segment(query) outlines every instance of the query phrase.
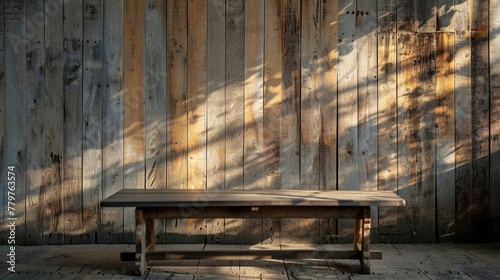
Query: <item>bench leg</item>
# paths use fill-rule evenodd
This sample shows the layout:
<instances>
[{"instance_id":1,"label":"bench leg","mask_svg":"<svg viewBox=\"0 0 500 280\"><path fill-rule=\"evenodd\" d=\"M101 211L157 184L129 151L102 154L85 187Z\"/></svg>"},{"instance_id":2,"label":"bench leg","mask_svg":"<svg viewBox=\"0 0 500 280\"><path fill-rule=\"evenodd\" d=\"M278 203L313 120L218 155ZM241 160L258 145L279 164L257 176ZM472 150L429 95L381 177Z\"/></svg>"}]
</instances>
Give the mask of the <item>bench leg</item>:
<instances>
[{"instance_id":1,"label":"bench leg","mask_svg":"<svg viewBox=\"0 0 500 280\"><path fill-rule=\"evenodd\" d=\"M137 207L135 211L136 231L136 244L135 267L135 275L140 276L144 274L146 267L146 249L147 251L146 242L146 231L147 227L143 209Z\"/></svg>"},{"instance_id":2,"label":"bench leg","mask_svg":"<svg viewBox=\"0 0 500 280\"><path fill-rule=\"evenodd\" d=\"M354 250L360 251L360 255L361 273L370 274L370 240L371 220L370 207L364 207L363 210L363 218L355 220L354 245Z\"/></svg>"}]
</instances>

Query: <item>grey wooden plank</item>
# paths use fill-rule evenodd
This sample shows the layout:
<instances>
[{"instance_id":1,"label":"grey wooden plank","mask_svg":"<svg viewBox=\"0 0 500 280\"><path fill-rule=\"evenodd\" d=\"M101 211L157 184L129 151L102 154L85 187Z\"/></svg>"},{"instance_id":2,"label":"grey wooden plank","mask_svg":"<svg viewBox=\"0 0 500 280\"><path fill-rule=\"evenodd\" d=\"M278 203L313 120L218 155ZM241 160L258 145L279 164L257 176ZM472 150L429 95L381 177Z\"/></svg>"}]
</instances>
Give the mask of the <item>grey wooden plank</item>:
<instances>
[{"instance_id":1,"label":"grey wooden plank","mask_svg":"<svg viewBox=\"0 0 500 280\"><path fill-rule=\"evenodd\" d=\"M496 0L490 2L490 26L489 47L490 87L490 97L491 101L490 108L490 165L491 186L500 186L500 53L496 50L500 49L500 1ZM495 241L500 241L500 202L500 187L492 187L490 190L491 215L493 231L492 233Z\"/></svg>"},{"instance_id":2,"label":"grey wooden plank","mask_svg":"<svg viewBox=\"0 0 500 280\"><path fill-rule=\"evenodd\" d=\"M13 180L5 179L5 188L2 188L5 197L4 204L4 219L2 222L5 226L14 221L16 224L15 239L16 245L25 244L26 232L26 184L27 178L26 174L27 170L26 139L26 97L26 38L25 1L4 1L5 54L5 68L4 72L5 78L4 112L5 138L4 147L5 151L3 160L4 164L3 177L7 176L9 171L14 172L14 177L11 173L9 178L14 178ZM10 195L6 192L11 191Z\"/></svg>"},{"instance_id":3,"label":"grey wooden plank","mask_svg":"<svg viewBox=\"0 0 500 280\"><path fill-rule=\"evenodd\" d=\"M82 202L83 208L83 234L82 242L93 244L98 242L98 232L100 227L99 208L99 202L102 198L103 176L104 172L103 167L103 87L103 26L103 0L85 0L83 11L83 87L83 112L83 154L82 158L83 162Z\"/></svg>"},{"instance_id":4,"label":"grey wooden plank","mask_svg":"<svg viewBox=\"0 0 500 280\"><path fill-rule=\"evenodd\" d=\"M26 73L27 85L26 90L27 98L26 103L27 133L26 137L27 149L27 196L31 198L25 202L27 209L26 214L27 220L26 225L27 237L26 244L31 245L43 244L43 222L41 213L43 208L43 198L41 195L41 189L43 184L45 153L45 132L44 128L45 110L45 70L44 34L43 29L44 25L43 6L43 1L39 0L26 2L26 21L33 27L27 30L26 49L27 62ZM0 126L3 126L2 120Z\"/></svg>"},{"instance_id":5,"label":"grey wooden plank","mask_svg":"<svg viewBox=\"0 0 500 280\"><path fill-rule=\"evenodd\" d=\"M281 191L277 192L273 191L257 190L252 191L248 190L184 190L184 191L164 189L155 189L153 190L122 190L101 202L101 206L132 206L139 205L152 206L156 205L163 206L173 206L192 207L193 209L202 208L208 206L255 206L259 205L302 206L368 206L372 205L387 206L403 206L405 201L391 191L307 191L303 190L295 191Z\"/></svg>"}]
</instances>

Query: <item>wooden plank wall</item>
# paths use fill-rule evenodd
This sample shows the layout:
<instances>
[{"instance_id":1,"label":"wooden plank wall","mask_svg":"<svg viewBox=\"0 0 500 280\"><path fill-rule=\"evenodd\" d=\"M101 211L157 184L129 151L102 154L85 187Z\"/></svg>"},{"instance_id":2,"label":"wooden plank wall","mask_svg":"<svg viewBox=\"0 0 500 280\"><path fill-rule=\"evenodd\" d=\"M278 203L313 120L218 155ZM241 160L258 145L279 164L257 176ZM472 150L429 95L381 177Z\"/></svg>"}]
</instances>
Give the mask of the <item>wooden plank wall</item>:
<instances>
[{"instance_id":1,"label":"wooden plank wall","mask_svg":"<svg viewBox=\"0 0 500 280\"><path fill-rule=\"evenodd\" d=\"M7 166L16 166L16 191L17 243L26 244L125 243L133 242L134 215L132 209L99 209L99 202L122 188L283 189L362 190L392 190L407 199L407 206L395 209L380 208L373 212L373 242L468 242L500 239L500 106L499 15L499 1L335 0L141 0L27 0L23 1L1 0L0 5L0 147L1 189L5 191ZM242 220L238 219L180 220L157 221L154 234L158 243L300 243L333 242L352 242L352 222L340 220L289 219ZM7 192L0 193L0 219L7 225ZM7 232L3 225L0 241L6 244Z\"/></svg>"}]
</instances>

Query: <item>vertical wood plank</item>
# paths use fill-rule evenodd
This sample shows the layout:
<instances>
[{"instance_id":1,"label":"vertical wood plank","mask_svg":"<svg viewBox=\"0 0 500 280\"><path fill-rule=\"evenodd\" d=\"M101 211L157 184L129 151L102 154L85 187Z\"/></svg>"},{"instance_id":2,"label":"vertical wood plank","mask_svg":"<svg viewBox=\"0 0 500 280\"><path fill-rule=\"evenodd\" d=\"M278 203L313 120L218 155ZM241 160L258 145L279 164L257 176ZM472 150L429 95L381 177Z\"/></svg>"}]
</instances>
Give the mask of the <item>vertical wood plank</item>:
<instances>
[{"instance_id":1,"label":"vertical wood plank","mask_svg":"<svg viewBox=\"0 0 500 280\"><path fill-rule=\"evenodd\" d=\"M489 1L474 0L470 0L469 4L469 8L470 30L473 31L480 31L487 32L489 29L488 25L489 23Z\"/></svg>"},{"instance_id":2,"label":"vertical wood plank","mask_svg":"<svg viewBox=\"0 0 500 280\"><path fill-rule=\"evenodd\" d=\"M489 91L488 40L488 32L477 31L479 32L472 32L471 64L472 82L472 176L472 230L473 240L488 240L490 217L490 199L489 146Z\"/></svg>"},{"instance_id":3,"label":"vertical wood plank","mask_svg":"<svg viewBox=\"0 0 500 280\"><path fill-rule=\"evenodd\" d=\"M5 114L4 116L5 108L5 42L4 21L0 21L0 160L0 169L4 174L6 170L5 159L4 157L6 148L4 145L5 143L4 139L5 137ZM0 193L0 221L4 222L4 211L5 207L4 192ZM4 0L0 0L0 17L5 18L4 7ZM0 180L0 184L3 186L7 185L6 177L4 176ZM0 240L5 243L5 238L7 237L3 231L0 234Z\"/></svg>"},{"instance_id":4,"label":"vertical wood plank","mask_svg":"<svg viewBox=\"0 0 500 280\"><path fill-rule=\"evenodd\" d=\"M145 33L145 0L124 0L123 17L123 65L124 69L123 80L123 102L124 109L123 114L123 154L124 176L124 188L145 188L145 133L144 114L145 106L144 61ZM124 216L125 214L124 229L126 235L131 237L134 228L131 209L125 209Z\"/></svg>"},{"instance_id":5,"label":"vertical wood plank","mask_svg":"<svg viewBox=\"0 0 500 280\"><path fill-rule=\"evenodd\" d=\"M187 57L188 55L187 50L188 46L187 37L187 1L168 0L167 5L167 66L168 68L167 87L167 182L168 188L177 189L188 189L187 172L187 151L188 145L187 138L188 134L187 125ZM173 221L167 221L167 242L172 243L185 242L180 236L186 234L185 220L175 220Z\"/></svg>"},{"instance_id":6,"label":"vertical wood plank","mask_svg":"<svg viewBox=\"0 0 500 280\"><path fill-rule=\"evenodd\" d=\"M339 39L338 50L339 54L338 61L338 161L338 190L354 190L359 189L358 172L359 168L358 163L359 147L358 142L358 119L357 64L352 61L357 61L358 49L356 33L356 2L344 0L339 0ZM351 242L353 235L353 221L339 220L338 236L346 242Z\"/></svg>"},{"instance_id":7,"label":"vertical wood plank","mask_svg":"<svg viewBox=\"0 0 500 280\"><path fill-rule=\"evenodd\" d=\"M378 145L378 189L397 192L398 180L398 117L396 64L397 34L394 32L387 32L378 35L378 133L377 137ZM396 242L398 230L397 208L389 207L380 207L378 212L379 216L379 242L384 243Z\"/></svg>"},{"instance_id":8,"label":"vertical wood plank","mask_svg":"<svg viewBox=\"0 0 500 280\"><path fill-rule=\"evenodd\" d=\"M320 66L322 85L319 99L320 109L319 161L319 174L320 178L319 187L322 190L337 190L337 100L337 74L338 54L337 47L339 35L338 32L338 19L339 15L338 6L338 0L323 0L321 4L320 54ZM323 219L319 221L318 241L322 242L326 241L324 237L327 233L336 234L336 220L331 220Z\"/></svg>"},{"instance_id":9,"label":"vertical wood plank","mask_svg":"<svg viewBox=\"0 0 500 280\"><path fill-rule=\"evenodd\" d=\"M359 147L358 160L358 179L359 189L366 190L377 190L377 174L378 172L377 161L377 89L377 16L374 12L377 8L377 2L369 0L357 0L357 19L356 17L358 51L357 62L358 114L358 143ZM378 215L377 211L371 211L372 238L374 243L378 243Z\"/></svg>"},{"instance_id":10,"label":"vertical wood plank","mask_svg":"<svg viewBox=\"0 0 500 280\"><path fill-rule=\"evenodd\" d=\"M63 7L54 1L52 6L45 2L44 11L46 15L45 22L45 92L50 93L45 95L45 166L44 183L41 191L44 201L44 208L43 212L44 220L44 232L45 244L63 244L62 234L64 230L62 218L62 199L63 157L64 143L63 134L64 107L63 80L62 80L64 68L63 49Z\"/></svg>"},{"instance_id":11,"label":"vertical wood plank","mask_svg":"<svg viewBox=\"0 0 500 280\"><path fill-rule=\"evenodd\" d=\"M500 151L500 55L498 51L500 48L500 1L494 0L490 2L490 29L489 44L490 88L490 137L490 194L491 218L493 230L491 234L496 242L500 239Z\"/></svg>"},{"instance_id":12,"label":"vertical wood plank","mask_svg":"<svg viewBox=\"0 0 500 280\"><path fill-rule=\"evenodd\" d=\"M144 85L144 62L145 0L138 1L128 0L124 0L123 21L123 36L124 92L124 165L125 169L124 180L124 188L145 188L144 164L145 158L144 127L144 107L145 101L144 96L145 92Z\"/></svg>"},{"instance_id":13,"label":"vertical wood plank","mask_svg":"<svg viewBox=\"0 0 500 280\"><path fill-rule=\"evenodd\" d=\"M397 24L396 29L397 27L397 32L417 32L417 21L416 8L415 6L417 1L413 0L397 0L396 5Z\"/></svg>"},{"instance_id":14,"label":"vertical wood plank","mask_svg":"<svg viewBox=\"0 0 500 280\"><path fill-rule=\"evenodd\" d=\"M244 168L243 156L244 140L244 97L245 75L245 0L228 0L226 3L225 26L226 36L226 44L225 48L226 54L225 66L226 72L225 80L226 92L226 110L225 119L226 131L225 142L226 146L225 157L225 189L242 189L244 178L243 174ZM232 244L241 244L241 233L243 230L243 219L225 219L225 242Z\"/></svg>"},{"instance_id":15,"label":"vertical wood plank","mask_svg":"<svg viewBox=\"0 0 500 280\"><path fill-rule=\"evenodd\" d=\"M436 33L436 40L436 115L436 178L437 234L437 242L454 242L455 228L455 121L454 106L455 102L454 93L454 33Z\"/></svg>"},{"instance_id":16,"label":"vertical wood plank","mask_svg":"<svg viewBox=\"0 0 500 280\"><path fill-rule=\"evenodd\" d=\"M300 181L301 165L300 157L301 127L300 119L301 79L301 1L298 0L282 2L282 23L283 41L281 41L283 53L282 93L281 114L281 171L282 175L281 180L281 187L284 189L297 189L301 187ZM294 243L299 240L315 240L317 236L316 230L310 231L311 226L309 220L291 219L282 219L280 239L280 243Z\"/></svg>"},{"instance_id":17,"label":"vertical wood plank","mask_svg":"<svg viewBox=\"0 0 500 280\"><path fill-rule=\"evenodd\" d=\"M456 197L456 241L459 242L471 241L472 235L472 139L472 91L471 57L471 39L470 26L469 1L461 3L455 3L454 7L455 13L453 24L455 31L455 121L455 153L456 177L455 181Z\"/></svg>"},{"instance_id":18,"label":"vertical wood plank","mask_svg":"<svg viewBox=\"0 0 500 280\"><path fill-rule=\"evenodd\" d=\"M300 37L301 32L300 27L300 0L282 2L283 15L282 19L282 25L283 39L282 43L283 55L283 71L282 78L283 82L281 110L281 167L282 176L281 179L281 187L285 189L295 189L299 187L300 179L300 60Z\"/></svg>"},{"instance_id":19,"label":"vertical wood plank","mask_svg":"<svg viewBox=\"0 0 500 280\"><path fill-rule=\"evenodd\" d=\"M43 1L26 1L26 21L28 27L26 31L26 81L27 79L26 92L27 97L26 104L26 115L27 121L26 134L27 177L26 224L27 238L26 243L30 245L39 245L44 244L42 235L43 233L43 216L41 216L43 204L43 198L40 193L43 182L43 176L45 153L45 148L44 119L45 115L44 66L44 35L43 31L44 25Z\"/></svg>"},{"instance_id":20,"label":"vertical wood plank","mask_svg":"<svg viewBox=\"0 0 500 280\"><path fill-rule=\"evenodd\" d=\"M104 37L103 46L103 124L103 189L102 198L104 199L124 188L123 145L123 106L124 102L123 89L124 84L123 77L123 59L122 55L123 33L123 0L114 0L112 1L103 1L103 33ZM103 208L101 211L101 243L113 243L132 242L131 237L134 227L132 214L128 213L127 228L129 239L124 240L124 213L123 208Z\"/></svg>"},{"instance_id":21,"label":"vertical wood plank","mask_svg":"<svg viewBox=\"0 0 500 280\"><path fill-rule=\"evenodd\" d=\"M265 0L245 0L245 7L245 83L244 92L245 96L244 121L244 189L260 189L265 186L264 151L263 111L264 101L264 37L265 29L264 14ZM262 242L262 219L245 219L243 227L242 238L242 244L257 244Z\"/></svg>"},{"instance_id":22,"label":"vertical wood plank","mask_svg":"<svg viewBox=\"0 0 500 280\"><path fill-rule=\"evenodd\" d=\"M5 116L5 148L4 163L5 167L13 166L15 174L15 201L13 201L15 210L13 214L9 211L5 212L4 221L5 226L10 223L7 219L16 217L16 245L22 245L26 243L26 171L26 102L26 24L25 15L26 13L24 1L4 1L5 47ZM2 170L3 174L7 175L7 170ZM6 187L3 191L8 192ZM13 206L6 204L6 207Z\"/></svg>"},{"instance_id":23,"label":"vertical wood plank","mask_svg":"<svg viewBox=\"0 0 500 280\"><path fill-rule=\"evenodd\" d=\"M283 55L281 52L282 35L281 28L281 19L282 15L281 6L281 1L277 0L265 0L265 25L264 56L265 73L264 74L264 111L263 115L264 137L264 146L265 156L264 160L266 181L265 189L277 189L281 188L281 182L280 153L281 145L280 141L282 88L282 63ZM279 219L264 219L263 240L264 244L271 244L279 242L279 230L280 224Z\"/></svg>"},{"instance_id":24,"label":"vertical wood plank","mask_svg":"<svg viewBox=\"0 0 500 280\"><path fill-rule=\"evenodd\" d=\"M397 22L397 13L396 15L397 7L397 0L379 0L377 8L378 24L378 32L396 32Z\"/></svg>"},{"instance_id":25,"label":"vertical wood plank","mask_svg":"<svg viewBox=\"0 0 500 280\"><path fill-rule=\"evenodd\" d=\"M82 88L82 56L83 10L82 1L72 1L64 4L64 60L65 64L63 80L64 84L64 156L63 199L64 235L64 244L80 244L82 239L82 223L83 219L82 198Z\"/></svg>"},{"instance_id":26,"label":"vertical wood plank","mask_svg":"<svg viewBox=\"0 0 500 280\"><path fill-rule=\"evenodd\" d=\"M435 157L435 41L434 34L400 34L398 40L398 124L398 144L399 170L398 193L407 200L407 206L399 209L398 218L398 224L401 234L398 242L433 242L435 238Z\"/></svg>"},{"instance_id":27,"label":"vertical wood plank","mask_svg":"<svg viewBox=\"0 0 500 280\"><path fill-rule=\"evenodd\" d=\"M301 167L300 176L300 189L319 189L319 140L321 125L320 120L320 100L322 81L320 59L324 58L320 56L321 48L321 17L322 13L321 8L321 2L317 0L315 1L302 1L301 38L301 82L300 103L301 151L300 155Z\"/></svg>"},{"instance_id":28,"label":"vertical wood plank","mask_svg":"<svg viewBox=\"0 0 500 280\"><path fill-rule=\"evenodd\" d=\"M414 3L416 14L416 20L417 32L435 32L437 25L437 11L436 0L421 0L417 1L414 1Z\"/></svg>"},{"instance_id":29,"label":"vertical wood plank","mask_svg":"<svg viewBox=\"0 0 500 280\"><path fill-rule=\"evenodd\" d=\"M103 177L104 172L103 165L103 82L103 0L84 0L83 5L83 110L83 155L82 159L83 169L83 234L82 243L94 244L98 242L98 231L100 227L99 208L99 203L102 197Z\"/></svg>"},{"instance_id":30,"label":"vertical wood plank","mask_svg":"<svg viewBox=\"0 0 500 280\"><path fill-rule=\"evenodd\" d=\"M166 79L167 75L166 56L166 5L165 1L153 0L146 0L145 47L145 119L146 171L146 188L151 189L166 188L166 110L167 106L166 99ZM154 235L157 243L161 243L165 242L165 220L157 220L155 224Z\"/></svg>"},{"instance_id":31,"label":"vertical wood plank","mask_svg":"<svg viewBox=\"0 0 500 280\"><path fill-rule=\"evenodd\" d=\"M188 47L187 64L188 70L187 98L188 130L188 189L206 189L206 160L206 110L207 90L206 69L207 56L206 52L207 48L207 1L188 0L188 28L187 39ZM206 225L205 220L188 220L187 229L189 236L188 242L193 243L200 243L204 242L206 233Z\"/></svg>"},{"instance_id":32,"label":"vertical wood plank","mask_svg":"<svg viewBox=\"0 0 500 280\"><path fill-rule=\"evenodd\" d=\"M455 29L453 22L456 15L455 1L451 0L436 0L436 31L444 31L453 32ZM462 1L465 2L467 1Z\"/></svg>"},{"instance_id":33,"label":"vertical wood plank","mask_svg":"<svg viewBox=\"0 0 500 280\"><path fill-rule=\"evenodd\" d=\"M207 98L207 159L207 189L223 189L225 180L225 158L226 148L225 144L226 126L226 89L225 85L226 73L226 46L225 42L226 34L226 8L225 1L221 0L208 1L207 20L208 35L207 40L207 89L208 93ZM224 224L224 219L207 219L207 242L211 244L216 244L223 242Z\"/></svg>"}]
</instances>

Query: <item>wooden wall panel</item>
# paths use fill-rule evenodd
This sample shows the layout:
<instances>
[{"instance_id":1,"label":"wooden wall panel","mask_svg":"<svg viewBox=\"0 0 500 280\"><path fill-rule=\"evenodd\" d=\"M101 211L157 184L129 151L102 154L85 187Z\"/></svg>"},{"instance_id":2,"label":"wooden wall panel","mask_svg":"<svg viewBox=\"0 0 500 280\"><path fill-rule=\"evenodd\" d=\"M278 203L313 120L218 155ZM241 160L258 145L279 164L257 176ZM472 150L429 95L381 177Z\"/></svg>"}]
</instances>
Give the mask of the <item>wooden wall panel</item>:
<instances>
[{"instance_id":1,"label":"wooden wall panel","mask_svg":"<svg viewBox=\"0 0 500 280\"><path fill-rule=\"evenodd\" d=\"M264 76L264 104L263 115L264 137L264 151L266 156L264 157L265 175L266 180L265 189L277 189L281 188L281 168L280 155L281 143L280 139L281 123L282 81L282 51L280 45L282 41L282 34L280 30L282 13L281 8L281 1L277 0L265 0L265 14L264 65L265 69ZM264 219L263 234L263 243L268 244L274 244L279 243L279 230L280 224L278 219Z\"/></svg>"},{"instance_id":2,"label":"wooden wall panel","mask_svg":"<svg viewBox=\"0 0 500 280\"><path fill-rule=\"evenodd\" d=\"M165 1L97 0L69 1L1 1L0 56L0 109L1 169L14 160L20 165L22 223L20 236L24 244L105 243L133 242L134 209L99 209L99 201L123 188L141 188L340 189L375 189L396 191L407 199L407 207L373 210L373 242L462 242L493 238L498 231L498 161L497 58L495 48L498 35L496 1L406 0L353 1L335 0L290 1L264 0ZM352 223L343 220L271 219L237 220L233 219L191 220L176 219L156 223L157 242L261 243L330 242L351 242ZM2 220L6 219L5 193L2 194ZM325 233L335 239L324 240Z\"/></svg>"},{"instance_id":3,"label":"wooden wall panel","mask_svg":"<svg viewBox=\"0 0 500 280\"><path fill-rule=\"evenodd\" d=\"M45 11L46 15L51 15L45 17L45 25L44 29L45 39L45 92L51 92L45 96L45 163L44 182L41 191L43 199L44 233L45 244L63 244L62 234L64 230L62 216L62 203L63 153L64 148L63 137L63 129L64 111L63 78L64 65L63 48L63 8L59 5L50 5L45 2Z\"/></svg>"},{"instance_id":4,"label":"wooden wall panel","mask_svg":"<svg viewBox=\"0 0 500 280\"><path fill-rule=\"evenodd\" d=\"M167 69L166 62L166 5L165 1L151 0L145 2L146 7L145 16L145 75L144 79L145 99L145 167L146 169L145 188L152 189L162 189L166 188L166 160L167 156L166 151L166 123L167 119L166 86ZM155 222L155 234L156 242L160 243L165 242L165 220L160 220Z\"/></svg>"},{"instance_id":5,"label":"wooden wall panel","mask_svg":"<svg viewBox=\"0 0 500 280\"><path fill-rule=\"evenodd\" d=\"M103 183L102 199L106 198L124 188L124 166L123 137L124 133L123 120L123 106L124 98L123 91L124 87L123 74L123 59L122 54L123 50L122 46L123 42L123 0L115 0L111 1L103 1L103 78L102 82L103 92ZM133 222L132 220L134 216L130 216L132 211L127 212L128 217L124 217L124 210L121 208L101 208L101 227L99 230L101 236L99 242L104 243L112 243L131 242L132 238L131 233ZM128 227L124 228L125 218ZM127 239L123 238L125 234L129 235Z\"/></svg>"},{"instance_id":6,"label":"wooden wall panel","mask_svg":"<svg viewBox=\"0 0 500 280\"><path fill-rule=\"evenodd\" d=\"M29 198L26 202L26 244L33 245L39 245L44 244L43 237L43 216L41 216L43 205L43 198L41 195L41 190L43 182L43 174L45 159L45 133L44 128L45 108L44 73L45 75L44 60L44 23L43 2L39 1L26 1L26 20L32 28L26 30L26 78L27 82L26 89L26 138L27 176L27 183L26 194Z\"/></svg>"},{"instance_id":7,"label":"wooden wall panel","mask_svg":"<svg viewBox=\"0 0 500 280\"><path fill-rule=\"evenodd\" d=\"M377 136L378 146L378 189L398 192L398 116L397 89L397 74L396 46L397 34L394 32L388 32L378 35L378 123L378 132ZM381 207L378 212L379 216L379 242L386 243L390 243L396 241L398 232L397 222L397 209L392 207Z\"/></svg>"},{"instance_id":8,"label":"wooden wall panel","mask_svg":"<svg viewBox=\"0 0 500 280\"><path fill-rule=\"evenodd\" d=\"M64 38L63 43L64 51L63 55L65 64L64 71L64 146L63 199L64 239L65 244L82 243L82 223L83 219L82 202L82 134L82 62L83 16L83 2L79 1L73 1L64 5Z\"/></svg>"},{"instance_id":9,"label":"wooden wall panel","mask_svg":"<svg viewBox=\"0 0 500 280\"><path fill-rule=\"evenodd\" d=\"M490 2L490 14L489 55L490 77L490 137L491 141L490 146L490 195L491 219L493 230L491 234L500 238L500 203L497 202L500 201L500 55L498 51L500 48L500 1L494 0Z\"/></svg>"},{"instance_id":10,"label":"wooden wall panel","mask_svg":"<svg viewBox=\"0 0 500 280\"><path fill-rule=\"evenodd\" d=\"M187 138L188 134L187 93L187 57L188 53L187 30L187 1L168 0L167 3L167 71L168 75L167 82L167 188L178 189L188 189L187 173L188 169L187 153L188 145ZM179 237L186 232L186 220L175 220L173 221L167 221L167 242L185 242Z\"/></svg>"},{"instance_id":11,"label":"wooden wall panel","mask_svg":"<svg viewBox=\"0 0 500 280\"><path fill-rule=\"evenodd\" d=\"M407 205L398 212L398 224L400 231L399 242L433 242L435 237L435 200L435 176L434 172L435 166L434 147L435 134L435 51L434 34L398 34L398 124L398 178L398 194L407 200Z\"/></svg>"},{"instance_id":12,"label":"wooden wall panel","mask_svg":"<svg viewBox=\"0 0 500 280\"><path fill-rule=\"evenodd\" d=\"M480 31L476 32L472 32L472 38L471 57L475 58L471 60L472 98L472 178L472 226L473 230L472 235L472 240L488 240L490 216L490 210L489 159L489 83L488 50L488 33Z\"/></svg>"},{"instance_id":13,"label":"wooden wall panel","mask_svg":"<svg viewBox=\"0 0 500 280\"><path fill-rule=\"evenodd\" d=\"M13 204L5 203L4 225L8 225L10 221L9 218L16 218L16 245L24 245L26 237L26 186L27 181L26 134L26 63L27 59L26 54L26 21L25 17L26 13L25 5L25 1L4 1L5 52L5 68L4 73L5 77L4 122L6 134L5 135L5 152L3 160L5 166L10 171L14 171L15 175L15 187L14 194L9 196L14 198ZM7 188L3 188L4 193L8 195ZM7 169L2 172L7 176ZM14 167L13 170L9 169L10 166Z\"/></svg>"},{"instance_id":14,"label":"wooden wall panel","mask_svg":"<svg viewBox=\"0 0 500 280\"><path fill-rule=\"evenodd\" d=\"M226 75L226 5L224 0L209 1L207 11L208 15L207 24L208 31L207 44L207 126L207 169L207 189L221 189L225 188L225 169L226 147L225 143L226 129L226 87L225 85ZM224 219L207 219L207 242L213 244L224 242Z\"/></svg>"},{"instance_id":15,"label":"wooden wall panel","mask_svg":"<svg viewBox=\"0 0 500 280\"><path fill-rule=\"evenodd\" d=\"M83 137L83 153L82 160L83 176L82 183L83 191L82 196L83 210L83 234L82 243L94 244L100 241L98 236L100 226L99 207L99 203L102 198L103 186L103 116L103 54L104 49L103 36L103 23L104 21L103 0L85 0L83 4L83 53L82 57L83 61L83 95L82 99Z\"/></svg>"},{"instance_id":16,"label":"wooden wall panel","mask_svg":"<svg viewBox=\"0 0 500 280\"><path fill-rule=\"evenodd\" d=\"M187 111L188 121L187 125L188 137L188 189L206 189L206 171L207 162L206 153L206 119L207 83L206 75L207 49L206 43L207 37L207 1L188 0L188 9L187 44L188 48L187 63L188 74L187 79ZM192 235L186 237L186 241L190 243L200 243L204 242L206 233L206 225L205 220L189 220L187 226L187 233Z\"/></svg>"},{"instance_id":17,"label":"wooden wall panel","mask_svg":"<svg viewBox=\"0 0 500 280\"><path fill-rule=\"evenodd\" d=\"M243 176L244 182L244 189L262 189L265 185L265 168L263 159L265 155L264 146L264 127L263 123L264 93L264 15L265 0L245 0L245 55L244 59L245 69L245 83L244 92L245 96L244 121L244 171ZM262 219L246 219L243 224L242 239L242 244L257 244L262 242Z\"/></svg>"},{"instance_id":18,"label":"wooden wall panel","mask_svg":"<svg viewBox=\"0 0 500 280\"><path fill-rule=\"evenodd\" d=\"M359 155L358 134L358 95L357 86L358 76L357 69L358 65L352 61L357 61L358 50L356 24L356 3L351 1L343 0L339 0L339 28L338 61L338 143L337 147L338 151L338 190L354 190L359 189L358 172L359 168L358 163ZM354 225L352 221L344 221L340 220L339 225L338 232L343 241L352 240Z\"/></svg>"},{"instance_id":19,"label":"wooden wall panel","mask_svg":"<svg viewBox=\"0 0 500 280\"><path fill-rule=\"evenodd\" d=\"M437 33L436 38L436 129L436 192L437 234L438 242L454 242L455 228L455 176L455 117L454 106L455 102L454 89L454 33Z\"/></svg>"}]
</instances>

